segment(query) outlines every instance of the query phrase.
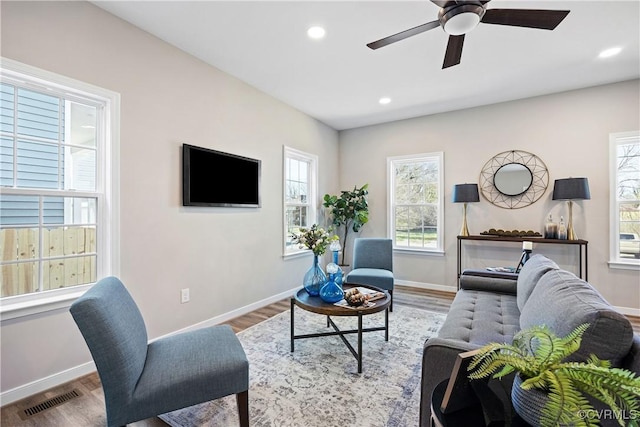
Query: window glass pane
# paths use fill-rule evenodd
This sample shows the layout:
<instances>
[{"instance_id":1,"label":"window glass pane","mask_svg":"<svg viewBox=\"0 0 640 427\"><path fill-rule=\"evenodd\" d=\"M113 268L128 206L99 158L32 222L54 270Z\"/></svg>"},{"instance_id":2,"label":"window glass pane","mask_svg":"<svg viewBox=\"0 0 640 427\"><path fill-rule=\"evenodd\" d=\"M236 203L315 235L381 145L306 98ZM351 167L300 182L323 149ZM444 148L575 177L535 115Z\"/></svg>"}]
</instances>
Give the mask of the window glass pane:
<instances>
[{"instance_id":1,"label":"window glass pane","mask_svg":"<svg viewBox=\"0 0 640 427\"><path fill-rule=\"evenodd\" d=\"M0 225L4 226L11 225L39 224L39 196L8 195L4 194L0 196Z\"/></svg>"},{"instance_id":2,"label":"window glass pane","mask_svg":"<svg viewBox=\"0 0 640 427\"><path fill-rule=\"evenodd\" d=\"M640 144L636 143L628 143L626 144L619 144L617 149L618 165L617 175L618 191L617 195L619 200L640 200Z\"/></svg>"},{"instance_id":3,"label":"window glass pane","mask_svg":"<svg viewBox=\"0 0 640 427\"><path fill-rule=\"evenodd\" d=\"M5 84L0 84L0 131L4 132L13 133L14 131L14 99L15 89L13 86Z\"/></svg>"},{"instance_id":4,"label":"window glass pane","mask_svg":"<svg viewBox=\"0 0 640 427\"><path fill-rule=\"evenodd\" d=\"M94 224L96 221L96 216L97 198L59 197L43 197L43 224Z\"/></svg>"},{"instance_id":5,"label":"window glass pane","mask_svg":"<svg viewBox=\"0 0 640 427\"><path fill-rule=\"evenodd\" d=\"M0 231L0 255L2 261L19 261L37 258L39 255L39 235L38 228L2 228Z\"/></svg>"},{"instance_id":6,"label":"window glass pane","mask_svg":"<svg viewBox=\"0 0 640 427\"><path fill-rule=\"evenodd\" d=\"M14 169L13 164L13 140L9 138L0 138L0 185L3 186L13 187L13 173Z\"/></svg>"},{"instance_id":7,"label":"window glass pane","mask_svg":"<svg viewBox=\"0 0 640 427\"><path fill-rule=\"evenodd\" d=\"M95 107L74 102L68 102L70 125L68 127L70 134L65 143L69 144L90 147L96 147L96 134L97 118L96 114L97 110Z\"/></svg>"},{"instance_id":8,"label":"window glass pane","mask_svg":"<svg viewBox=\"0 0 640 427\"><path fill-rule=\"evenodd\" d=\"M620 231L619 238L619 254L620 258L631 258L640 259L640 203L624 202L619 205L620 209L619 226Z\"/></svg>"},{"instance_id":9,"label":"window glass pane","mask_svg":"<svg viewBox=\"0 0 640 427\"><path fill-rule=\"evenodd\" d=\"M96 185L96 151L93 149L81 149L74 147L66 147L64 153L65 175L64 184L65 190L70 189L81 191L95 191Z\"/></svg>"},{"instance_id":10,"label":"window glass pane","mask_svg":"<svg viewBox=\"0 0 640 427\"><path fill-rule=\"evenodd\" d=\"M18 92L17 121L17 133L21 135L47 139L58 141L60 137L60 123L61 119L60 108L60 99L56 97L25 89L19 87Z\"/></svg>"},{"instance_id":11,"label":"window glass pane","mask_svg":"<svg viewBox=\"0 0 640 427\"><path fill-rule=\"evenodd\" d=\"M299 181L300 178L299 167L300 162L298 160L294 159L288 159L289 168L288 169L288 177L287 177L289 181Z\"/></svg>"},{"instance_id":12,"label":"window glass pane","mask_svg":"<svg viewBox=\"0 0 640 427\"><path fill-rule=\"evenodd\" d=\"M286 203L293 203L297 201L298 200L298 196L299 188L297 184L291 181L287 180L286 182L285 189L286 193L285 195L285 199Z\"/></svg>"},{"instance_id":13,"label":"window glass pane","mask_svg":"<svg viewBox=\"0 0 640 427\"><path fill-rule=\"evenodd\" d=\"M0 265L0 277L1 297L7 297L36 292L38 291L38 264L35 262L25 262L23 263Z\"/></svg>"},{"instance_id":14,"label":"window glass pane","mask_svg":"<svg viewBox=\"0 0 640 427\"><path fill-rule=\"evenodd\" d=\"M17 186L23 188L37 188L58 189L58 160L59 146L55 144L42 143L23 140L18 140L17 149Z\"/></svg>"},{"instance_id":15,"label":"window glass pane","mask_svg":"<svg viewBox=\"0 0 640 427\"><path fill-rule=\"evenodd\" d=\"M96 230L95 226L65 226L63 227L47 227L43 229L43 258L92 253L96 253Z\"/></svg>"},{"instance_id":16,"label":"window glass pane","mask_svg":"<svg viewBox=\"0 0 640 427\"><path fill-rule=\"evenodd\" d=\"M417 247L421 248L428 247L436 247L437 242L435 233L436 219L438 217L434 217L436 213L433 207L423 206L425 207L411 207L406 209L406 221L408 232L408 247Z\"/></svg>"},{"instance_id":17,"label":"window glass pane","mask_svg":"<svg viewBox=\"0 0 640 427\"><path fill-rule=\"evenodd\" d=\"M49 290L91 283L96 281L96 256L83 256L52 260L43 262L43 290Z\"/></svg>"},{"instance_id":18,"label":"window glass pane","mask_svg":"<svg viewBox=\"0 0 640 427\"><path fill-rule=\"evenodd\" d=\"M296 234L299 233L300 227L307 227L308 209L306 206L288 206L286 212L287 226L286 247L293 249L298 249L298 246L292 242L292 234Z\"/></svg>"}]
</instances>

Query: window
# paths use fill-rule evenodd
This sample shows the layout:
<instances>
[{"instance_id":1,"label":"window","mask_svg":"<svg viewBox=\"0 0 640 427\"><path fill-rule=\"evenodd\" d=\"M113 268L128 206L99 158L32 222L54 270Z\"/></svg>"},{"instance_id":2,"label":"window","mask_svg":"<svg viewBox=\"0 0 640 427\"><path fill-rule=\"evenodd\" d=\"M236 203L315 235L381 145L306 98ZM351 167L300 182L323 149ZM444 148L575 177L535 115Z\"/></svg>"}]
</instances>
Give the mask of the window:
<instances>
[{"instance_id":1,"label":"window","mask_svg":"<svg viewBox=\"0 0 640 427\"><path fill-rule=\"evenodd\" d=\"M443 187L443 153L432 153L388 158L389 219L388 230L394 244L394 248L415 251L443 253L442 233L443 229L442 203Z\"/></svg>"},{"instance_id":2,"label":"window","mask_svg":"<svg viewBox=\"0 0 640 427\"><path fill-rule=\"evenodd\" d=\"M640 131L610 134L611 184L610 196L611 200L611 266L640 266Z\"/></svg>"},{"instance_id":3,"label":"window","mask_svg":"<svg viewBox=\"0 0 640 427\"><path fill-rule=\"evenodd\" d=\"M292 242L292 233L297 233L301 227L309 227L316 222L317 202L317 157L288 147L284 147L284 210L285 214L284 223L284 255L305 251Z\"/></svg>"},{"instance_id":4,"label":"window","mask_svg":"<svg viewBox=\"0 0 640 427\"><path fill-rule=\"evenodd\" d=\"M11 304L29 302L34 306L53 295L73 295L105 275L116 274L117 264L117 149L118 95L108 91L8 60L3 60L0 87L0 282L3 318L12 309Z\"/></svg>"}]
</instances>

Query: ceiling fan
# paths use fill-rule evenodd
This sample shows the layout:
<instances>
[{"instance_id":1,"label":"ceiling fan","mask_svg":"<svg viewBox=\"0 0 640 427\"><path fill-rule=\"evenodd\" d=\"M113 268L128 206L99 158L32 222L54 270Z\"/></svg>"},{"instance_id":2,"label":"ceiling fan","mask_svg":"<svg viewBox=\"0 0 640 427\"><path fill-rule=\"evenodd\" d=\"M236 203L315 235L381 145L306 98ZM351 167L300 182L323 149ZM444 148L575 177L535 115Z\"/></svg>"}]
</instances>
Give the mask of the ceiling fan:
<instances>
[{"instance_id":1,"label":"ceiling fan","mask_svg":"<svg viewBox=\"0 0 640 427\"><path fill-rule=\"evenodd\" d=\"M370 43L366 45L374 50L441 26L449 37L442 69L456 65L460 63L465 35L473 29L480 23L514 26L552 30L571 12L567 10L510 9L486 9L486 4L491 0L430 0L441 8L438 14L438 19L392 35Z\"/></svg>"}]
</instances>

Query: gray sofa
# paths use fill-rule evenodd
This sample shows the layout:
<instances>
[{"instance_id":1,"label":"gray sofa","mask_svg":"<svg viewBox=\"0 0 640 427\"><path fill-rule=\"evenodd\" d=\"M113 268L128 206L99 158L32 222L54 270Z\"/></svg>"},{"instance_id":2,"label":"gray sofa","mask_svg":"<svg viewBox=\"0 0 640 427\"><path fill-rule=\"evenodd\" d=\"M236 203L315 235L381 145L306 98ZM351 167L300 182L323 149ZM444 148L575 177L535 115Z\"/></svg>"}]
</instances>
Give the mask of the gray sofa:
<instances>
[{"instance_id":1,"label":"gray sofa","mask_svg":"<svg viewBox=\"0 0 640 427\"><path fill-rule=\"evenodd\" d=\"M430 402L433 389L442 381L450 376L457 354L478 348L490 342L510 342L517 331L536 325L547 324L557 335L564 336L581 323L591 323L590 327L584 334L580 350L574 355L576 359L585 359L592 353L602 359L611 360L614 365L626 368L640 374L640 336L634 333L629 320L610 305L595 288L571 273L560 269L556 263L537 253L526 263L518 275L499 274L477 271L464 271L461 277L460 286L446 319L437 336L426 340L423 351L420 417L420 427L430 426Z\"/></svg>"}]
</instances>

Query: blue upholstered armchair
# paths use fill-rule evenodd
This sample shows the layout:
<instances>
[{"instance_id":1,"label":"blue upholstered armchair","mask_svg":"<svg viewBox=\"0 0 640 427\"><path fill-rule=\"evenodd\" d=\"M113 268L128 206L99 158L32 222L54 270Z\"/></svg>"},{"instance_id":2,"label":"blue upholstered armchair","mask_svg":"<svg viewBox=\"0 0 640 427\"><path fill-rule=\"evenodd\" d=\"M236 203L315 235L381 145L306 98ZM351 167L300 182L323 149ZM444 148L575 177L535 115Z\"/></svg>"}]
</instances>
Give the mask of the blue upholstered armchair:
<instances>
[{"instance_id":1,"label":"blue upholstered armchair","mask_svg":"<svg viewBox=\"0 0 640 427\"><path fill-rule=\"evenodd\" d=\"M108 426L119 426L232 394L236 394L241 427L249 426L248 403L249 364L241 344L231 328L226 325L199 329L169 336L149 343L145 323L136 304L122 283L116 277L109 277L101 280L71 305L70 311L90 350L98 371L104 391Z\"/></svg>"},{"instance_id":2,"label":"blue upholstered armchair","mask_svg":"<svg viewBox=\"0 0 640 427\"><path fill-rule=\"evenodd\" d=\"M345 282L351 284L358 284L371 285L389 291L391 299L390 311L393 311L393 290L394 286L393 263L393 255L392 240L387 238L356 238L354 241L352 269L345 278Z\"/></svg>"}]
</instances>

